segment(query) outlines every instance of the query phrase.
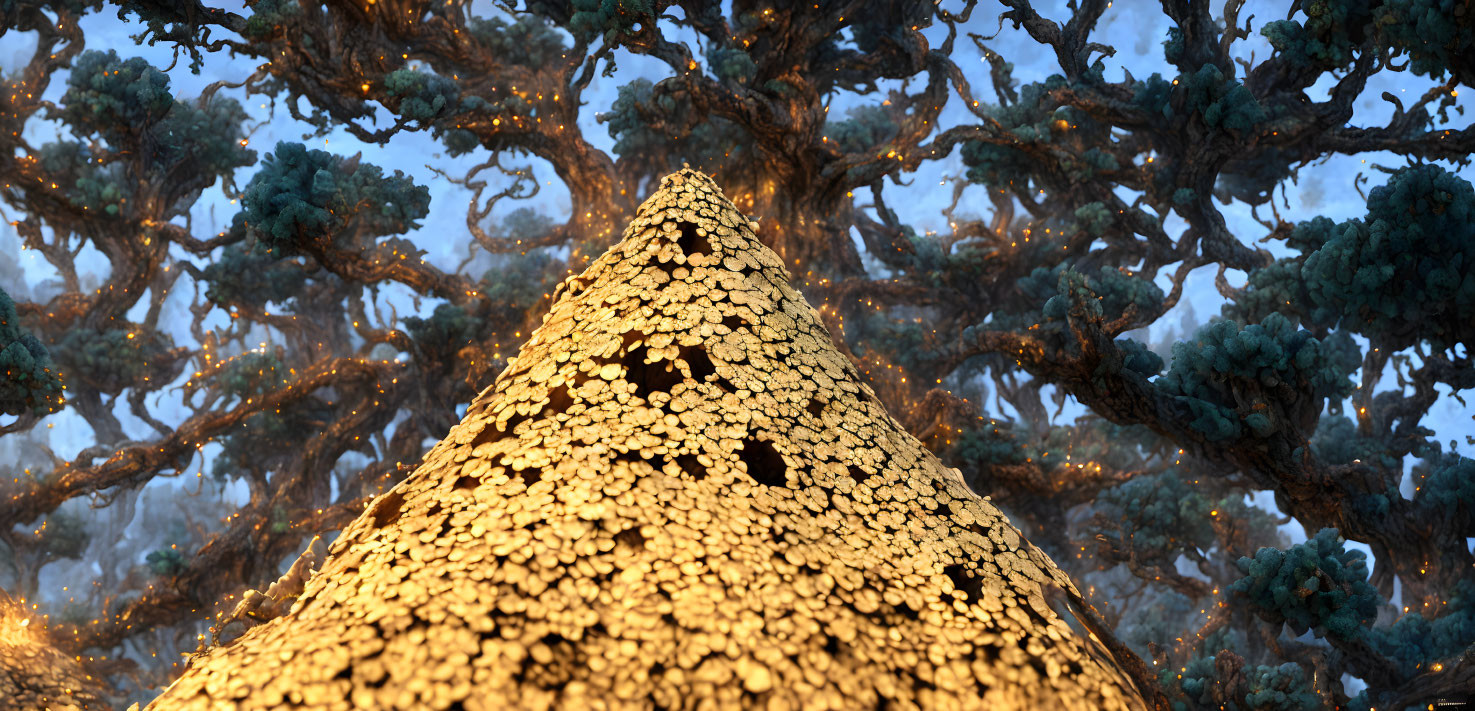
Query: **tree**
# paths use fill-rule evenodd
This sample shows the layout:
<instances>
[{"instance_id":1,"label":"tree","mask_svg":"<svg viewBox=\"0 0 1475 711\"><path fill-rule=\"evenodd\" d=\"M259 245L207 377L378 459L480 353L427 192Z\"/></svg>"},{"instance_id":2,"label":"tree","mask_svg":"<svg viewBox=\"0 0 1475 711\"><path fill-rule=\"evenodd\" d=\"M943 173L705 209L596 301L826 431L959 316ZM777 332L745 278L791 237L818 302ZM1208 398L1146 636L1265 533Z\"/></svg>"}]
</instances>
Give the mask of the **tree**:
<instances>
[{"instance_id":1,"label":"tree","mask_svg":"<svg viewBox=\"0 0 1475 711\"><path fill-rule=\"evenodd\" d=\"M1075 579L1118 636L1157 669L1167 698L1186 709L1413 705L1469 686L1475 637L1464 617L1472 584L1470 462L1427 417L1432 407L1475 386L1472 196L1467 167L1475 136L1458 100L1475 76L1475 16L1444 0L1304 3L1259 25L1241 3L1163 2L1161 58L1146 78L1123 71L1102 21L1122 9L1088 0L1044 13L1026 0L1004 0L999 31L1038 47L1054 73L1023 83L974 2L603 2L531 0L490 9L406 0L351 4L258 0L239 12L205 3L119 2L143 40L188 60L176 73L243 60L255 68L180 99L168 72L123 50L88 51L80 23L100 1L22 0L0 6L0 33L30 33L37 45L0 94L0 194L18 237L55 272L55 287L15 302L16 330L0 344L19 362L29 332L66 388L65 409L92 428L88 446L0 478L1 583L53 610L51 636L66 654L140 665L133 677L105 669L121 699L146 700L174 674L171 654L192 649L209 618L278 576L310 535L338 531L409 472L538 325L561 278L569 290L666 174L686 164L714 175L819 312L839 349L898 421L996 504ZM243 504L219 516L161 515L147 546L78 600L95 614L74 625L35 580L71 561L34 539L66 501L95 497L96 516L115 515L197 466L200 485L240 492ZM257 105L266 102L316 138L341 129L363 144L397 147L421 134L445 147L436 178L469 191L465 264L438 265L415 226L429 215L432 184L363 155L285 141L259 156L248 138ZM1382 170L1356 212L1288 219L1286 188L1322 161L1360 157ZM1223 309L1171 348L1149 342L1178 310L1197 270L1217 270ZM6 439L41 436L43 372L7 381ZM941 234L914 215L915 196L949 188L904 182L958 156ZM570 196L567 219L505 209L557 178ZM1356 602L1354 616L1321 615L1305 599L1328 584ZM629 78L614 61L635 54L663 68L660 76ZM220 228L201 228L208 200L237 201ZM1274 525L1295 521L1309 534L1304 544L1279 538ZM1392 77L1411 86L1379 104L1375 85ZM1359 571L1348 541L1372 551L1371 571ZM79 267L95 249L108 266L96 276ZM1260 548L1278 548L1291 569L1273 567ZM605 86L611 99L583 115L580 110ZM613 152L601 150L590 131L609 131Z\"/></svg>"}]
</instances>

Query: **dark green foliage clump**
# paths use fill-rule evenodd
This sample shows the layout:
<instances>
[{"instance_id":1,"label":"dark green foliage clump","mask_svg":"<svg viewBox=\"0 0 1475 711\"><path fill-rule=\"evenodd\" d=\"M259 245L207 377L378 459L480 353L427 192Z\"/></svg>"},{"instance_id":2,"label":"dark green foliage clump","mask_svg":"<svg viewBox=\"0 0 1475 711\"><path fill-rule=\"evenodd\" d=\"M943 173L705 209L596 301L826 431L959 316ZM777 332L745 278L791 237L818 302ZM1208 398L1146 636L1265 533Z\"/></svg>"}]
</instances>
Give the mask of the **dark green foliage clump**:
<instances>
[{"instance_id":1,"label":"dark green foliage clump","mask_svg":"<svg viewBox=\"0 0 1475 711\"><path fill-rule=\"evenodd\" d=\"M251 7L252 13L248 18L242 33L247 38L264 38L274 33L284 25L293 21L295 17L302 12L297 0L259 0Z\"/></svg>"},{"instance_id":2,"label":"dark green foliage clump","mask_svg":"<svg viewBox=\"0 0 1475 711\"><path fill-rule=\"evenodd\" d=\"M520 16L510 23L500 17L484 18L474 17L469 20L470 33L499 61L534 68L542 67L560 60L568 49L559 33L550 26L545 19L529 14Z\"/></svg>"},{"instance_id":3,"label":"dark green foliage clump","mask_svg":"<svg viewBox=\"0 0 1475 711\"><path fill-rule=\"evenodd\" d=\"M1186 105L1201 115L1205 124L1211 127L1242 134L1251 131L1256 126L1267 119L1267 113L1245 86L1225 76L1215 65L1205 64L1197 72L1183 76L1180 80L1185 96Z\"/></svg>"},{"instance_id":4,"label":"dark green foliage clump","mask_svg":"<svg viewBox=\"0 0 1475 711\"><path fill-rule=\"evenodd\" d=\"M463 307L447 303L438 304L429 318L411 316L403 319L410 336L424 349L453 354L461 347L470 344L476 339L480 329L480 320L474 317Z\"/></svg>"},{"instance_id":5,"label":"dark green foliage clump","mask_svg":"<svg viewBox=\"0 0 1475 711\"><path fill-rule=\"evenodd\" d=\"M1415 481L1421 482L1415 497L1415 502L1431 511L1431 515L1445 521L1462 522L1466 535L1475 535L1475 461L1452 453L1443 453L1436 450L1427 454L1421 463L1413 468L1411 473Z\"/></svg>"},{"instance_id":6,"label":"dark green foliage clump","mask_svg":"<svg viewBox=\"0 0 1475 711\"><path fill-rule=\"evenodd\" d=\"M1154 382L1159 389L1177 399L1193 419L1191 426L1216 441L1238 438L1246 426L1259 437L1270 434L1272 424L1265 414L1254 411L1257 405L1268 404L1265 393L1287 386L1301 399L1301 410L1310 407L1319 413L1324 398L1344 399L1354 387L1348 376L1351 370L1339 350L1328 352L1316 338L1292 325L1284 316L1274 312L1258 324L1245 325L1222 319L1201 328L1190 342L1175 343L1169 372ZM1250 412L1236 412L1248 400Z\"/></svg>"},{"instance_id":7,"label":"dark green foliage clump","mask_svg":"<svg viewBox=\"0 0 1475 711\"><path fill-rule=\"evenodd\" d=\"M855 347L858 355L878 354L909 372L917 372L923 369L935 368L938 356L937 341L929 325L915 320L894 320L881 312L865 314L857 330L857 337L861 339Z\"/></svg>"},{"instance_id":8,"label":"dark green foliage clump","mask_svg":"<svg viewBox=\"0 0 1475 711\"><path fill-rule=\"evenodd\" d=\"M1378 8L1376 22L1390 46L1407 51L1409 58L1409 71L1436 79L1452 72L1468 86L1471 78L1467 73L1471 66L1470 58L1475 52L1475 23L1471 22L1468 5L1461 8L1458 0L1385 0ZM1463 18L1457 15L1456 10L1463 10Z\"/></svg>"},{"instance_id":9,"label":"dark green foliage clump","mask_svg":"<svg viewBox=\"0 0 1475 711\"><path fill-rule=\"evenodd\" d=\"M1329 70L1345 67L1354 60L1354 51L1365 38L1367 26L1372 19L1371 8L1373 4L1363 0L1322 0L1301 5L1307 19L1303 22L1288 20L1272 21L1263 26L1260 32L1287 62Z\"/></svg>"},{"instance_id":10,"label":"dark green foliage clump","mask_svg":"<svg viewBox=\"0 0 1475 711\"><path fill-rule=\"evenodd\" d=\"M1457 582L1446 607L1437 618L1431 620L1416 612L1405 613L1392 626L1372 630L1370 637L1374 645L1386 657L1395 663L1399 675L1406 678L1415 676L1435 660L1447 660L1461 654L1475 637L1475 584L1467 579Z\"/></svg>"},{"instance_id":11,"label":"dark green foliage clump","mask_svg":"<svg viewBox=\"0 0 1475 711\"><path fill-rule=\"evenodd\" d=\"M1334 324L1323 321L1312 321L1306 306L1310 299L1301 276L1301 264L1299 259L1280 259L1249 274L1246 287L1235 299L1224 306L1223 313L1228 318L1252 323L1262 321L1272 313L1279 313L1292 322L1309 329L1330 327Z\"/></svg>"},{"instance_id":12,"label":"dark green foliage clump","mask_svg":"<svg viewBox=\"0 0 1475 711\"><path fill-rule=\"evenodd\" d=\"M1148 349L1146 345L1132 339L1119 339L1115 342L1124 355L1122 367L1126 370L1132 371L1149 378L1154 377L1160 374L1164 365L1164 361L1160 356Z\"/></svg>"},{"instance_id":13,"label":"dark green foliage clump","mask_svg":"<svg viewBox=\"0 0 1475 711\"><path fill-rule=\"evenodd\" d=\"M1034 307L1020 314L995 314L995 323L1001 328L1028 328L1038 323L1044 332L1057 332L1064 327L1066 318L1075 300L1084 301L1087 315L1111 321L1125 314L1129 307L1135 307L1139 314L1156 313L1165 298L1162 290L1151 281L1130 276L1115 268L1103 267L1093 274L1086 275L1071 269L1069 263L1063 262L1050 268L1037 267L1027 276L1017 280L1016 285L1024 303Z\"/></svg>"},{"instance_id":14,"label":"dark green foliage clump","mask_svg":"<svg viewBox=\"0 0 1475 711\"><path fill-rule=\"evenodd\" d=\"M203 279L208 285L205 295L208 300L220 305L238 304L259 307L271 302L284 303L296 297L307 283L307 272L298 265L274 258L263 248L253 248L242 242L225 246L219 258L203 268Z\"/></svg>"},{"instance_id":15,"label":"dark green foliage clump","mask_svg":"<svg viewBox=\"0 0 1475 711\"><path fill-rule=\"evenodd\" d=\"M46 348L35 336L22 330L14 302L4 290L0 290L0 369L5 377L0 382L0 413L11 415L29 413L40 415L52 412L62 406L63 390L59 377L49 369L50 357Z\"/></svg>"},{"instance_id":16,"label":"dark green foliage clump","mask_svg":"<svg viewBox=\"0 0 1475 711\"><path fill-rule=\"evenodd\" d=\"M540 250L523 255L500 255L499 264L487 270L479 283L487 307L478 309L445 303L439 304L428 318L411 316L403 319L410 336L426 351L447 356L453 355L462 347L487 339L501 326L518 325L526 313L552 292L562 277L561 263ZM499 233L533 236L551 224L545 217L523 207L510 215L499 229Z\"/></svg>"},{"instance_id":17,"label":"dark green foliage clump","mask_svg":"<svg viewBox=\"0 0 1475 711\"><path fill-rule=\"evenodd\" d=\"M509 256L503 265L488 270L480 280L483 293L490 302L513 313L524 313L552 292L564 275L562 264L544 252L530 252L525 255Z\"/></svg>"},{"instance_id":18,"label":"dark green foliage clump","mask_svg":"<svg viewBox=\"0 0 1475 711\"><path fill-rule=\"evenodd\" d=\"M841 150L847 152L862 152L871 150L891 139L896 133L899 127L885 108L880 106L860 106L849 109L845 120L828 122L825 128L825 135L830 142L836 143Z\"/></svg>"},{"instance_id":19,"label":"dark green foliage clump","mask_svg":"<svg viewBox=\"0 0 1475 711\"><path fill-rule=\"evenodd\" d=\"M383 84L389 95L399 100L398 111L402 116L426 123L455 112L461 103L459 84L451 79L426 71L398 69L383 77Z\"/></svg>"},{"instance_id":20,"label":"dark green foliage clump","mask_svg":"<svg viewBox=\"0 0 1475 711\"><path fill-rule=\"evenodd\" d=\"M229 177L236 168L247 166L255 162L257 153L246 148L240 127L249 117L235 99L216 97L202 109L180 101L157 123L151 127L150 134L155 150L153 165L155 171L162 172L169 167L190 161L197 174L215 177Z\"/></svg>"},{"instance_id":21,"label":"dark green foliage clump","mask_svg":"<svg viewBox=\"0 0 1475 711\"><path fill-rule=\"evenodd\" d=\"M954 439L954 443L949 451L950 459L979 468L1000 464L1013 465L1024 464L1031 454L1008 425L978 423L978 426L964 430Z\"/></svg>"},{"instance_id":22,"label":"dark green foliage clump","mask_svg":"<svg viewBox=\"0 0 1475 711\"><path fill-rule=\"evenodd\" d=\"M175 548L160 549L150 552L146 557L146 562L149 568L155 575L163 577L171 576L183 571L188 567L184 554Z\"/></svg>"},{"instance_id":23,"label":"dark green foliage clump","mask_svg":"<svg viewBox=\"0 0 1475 711\"><path fill-rule=\"evenodd\" d=\"M87 328L74 328L66 333L52 348L57 363L70 379L75 379L107 394L116 394L129 387L141 386L150 381L167 383L180 371L180 361L170 356L173 344L168 335L160 331L137 328L133 330L119 329L96 330Z\"/></svg>"},{"instance_id":24,"label":"dark green foliage clump","mask_svg":"<svg viewBox=\"0 0 1475 711\"><path fill-rule=\"evenodd\" d=\"M1245 670L1248 689L1244 699L1244 709L1259 711L1313 711L1323 707L1322 700L1311 687L1311 678L1303 667L1294 663L1285 663L1277 666L1259 665Z\"/></svg>"},{"instance_id":25,"label":"dark green foliage clump","mask_svg":"<svg viewBox=\"0 0 1475 711\"><path fill-rule=\"evenodd\" d=\"M722 80L741 84L747 84L756 76L757 66L751 57L744 49L737 47L726 47L714 44L709 49L707 53L707 62L713 74Z\"/></svg>"},{"instance_id":26,"label":"dark green foliage clump","mask_svg":"<svg viewBox=\"0 0 1475 711\"><path fill-rule=\"evenodd\" d=\"M158 177L176 178L181 165L189 164L190 184L209 185L218 177L229 177L235 169L253 163L257 154L245 147L241 127L248 116L236 100L217 97L202 107L174 100L169 88L169 77L140 58L122 60L112 51L86 51L76 60L57 113L79 136L100 136L114 152L143 156L146 170ZM90 152L79 144L64 142L44 147L42 155L67 183L73 204L114 216L132 193L139 176L124 173L122 166L102 165L92 162Z\"/></svg>"},{"instance_id":27,"label":"dark green foliage clump","mask_svg":"<svg viewBox=\"0 0 1475 711\"><path fill-rule=\"evenodd\" d=\"M573 0L572 5L573 12L566 27L577 40L586 41L603 34L607 39L617 32L630 30L642 17L649 17L653 11L649 0Z\"/></svg>"},{"instance_id":28,"label":"dark green foliage clump","mask_svg":"<svg viewBox=\"0 0 1475 711\"><path fill-rule=\"evenodd\" d=\"M1370 190L1366 220L1349 220L1330 228L1330 221L1315 221L1304 241L1323 241L1320 247L1306 258L1301 271L1312 303L1314 320L1340 320L1345 328L1372 338L1387 348L1405 348L1424 338L1441 348L1458 343L1475 344L1475 192L1469 182L1437 166L1425 165L1396 171L1386 185Z\"/></svg>"},{"instance_id":29,"label":"dark green foliage clump","mask_svg":"<svg viewBox=\"0 0 1475 711\"><path fill-rule=\"evenodd\" d=\"M1114 525L1098 531L1097 535L1114 540L1121 550L1131 550L1140 561L1171 567L1180 552L1186 548L1210 549L1215 541L1211 511L1217 511L1217 504L1195 487L1187 483L1175 469L1157 475L1137 477L1102 492L1097 501L1097 510Z\"/></svg>"},{"instance_id":30,"label":"dark green foliage clump","mask_svg":"<svg viewBox=\"0 0 1475 711\"><path fill-rule=\"evenodd\" d=\"M81 143L66 141L45 143L39 151L39 158L42 166L57 184L64 187L69 204L99 217L115 217L125 214L127 203L134 195L122 163L99 164L92 161L89 150Z\"/></svg>"},{"instance_id":31,"label":"dark green foliage clump","mask_svg":"<svg viewBox=\"0 0 1475 711\"><path fill-rule=\"evenodd\" d=\"M85 51L75 61L67 82L67 89L61 98L59 117L72 127L99 135L113 143L124 132L159 121L173 108L175 101L169 89L170 80L167 75L151 66L142 58L121 59L115 51Z\"/></svg>"},{"instance_id":32,"label":"dark green foliage clump","mask_svg":"<svg viewBox=\"0 0 1475 711\"><path fill-rule=\"evenodd\" d=\"M317 398L309 398L289 407L285 406L278 411L264 411L253 414L244 421L239 429L220 439L222 450L212 464L211 473L216 480L225 480L237 477L247 471L263 472L271 469L273 464L285 459L290 450L333 421L335 414L330 406Z\"/></svg>"},{"instance_id":33,"label":"dark green foliage clump","mask_svg":"<svg viewBox=\"0 0 1475 711\"><path fill-rule=\"evenodd\" d=\"M762 161L753 153L753 139L736 124L718 116L702 116L689 129L676 135L653 129L649 121L642 117L641 111L650 112L673 118L692 116L691 103L668 94L657 97L654 84L641 77L621 86L609 113L599 114L599 120L608 123L609 135L615 139L614 151L622 163L639 165L653 174L680 169L684 162L709 173L720 173L743 183L741 175L749 173Z\"/></svg>"},{"instance_id":34,"label":"dark green foliage clump","mask_svg":"<svg viewBox=\"0 0 1475 711\"><path fill-rule=\"evenodd\" d=\"M344 159L322 150L308 150L302 144L282 142L262 162L262 167L249 184L242 199L244 223L275 256L295 254L318 242L336 239L341 232L373 237L403 233L419 226L416 221L428 215L429 191L398 171L387 178L378 166Z\"/></svg>"},{"instance_id":35,"label":"dark green foliage clump","mask_svg":"<svg viewBox=\"0 0 1475 711\"><path fill-rule=\"evenodd\" d=\"M275 390L282 386L287 369L275 353L255 351L249 351L232 358L216 380L217 385L224 394L238 398L245 398Z\"/></svg>"},{"instance_id":36,"label":"dark green foliage clump","mask_svg":"<svg viewBox=\"0 0 1475 711\"><path fill-rule=\"evenodd\" d=\"M1253 558L1241 557L1236 566L1247 575L1233 584L1232 590L1245 596L1258 615L1272 624L1286 624L1298 635L1314 629L1318 635L1344 640L1352 640L1364 636L1376 616L1379 596L1369 583L1365 554L1356 550L1346 551L1337 529L1323 529L1305 543L1295 545L1284 551L1272 548L1261 548Z\"/></svg>"},{"instance_id":37,"label":"dark green foliage clump","mask_svg":"<svg viewBox=\"0 0 1475 711\"><path fill-rule=\"evenodd\" d=\"M1047 92L1066 87L1067 83L1063 77L1053 76L1044 82L1027 84L1021 87L1018 101L1009 105L991 108L987 113L1011 133L1022 144L1050 144L1060 137L1055 122L1059 118L1069 123L1074 120L1085 120L1070 109L1050 110ZM968 180L998 189L1008 186L1026 187L1036 167L1034 163L1024 151L1013 146L979 141L965 142L960 153L967 168L966 176Z\"/></svg>"},{"instance_id":38,"label":"dark green foliage clump","mask_svg":"<svg viewBox=\"0 0 1475 711\"><path fill-rule=\"evenodd\" d=\"M1171 99L1173 91L1173 84L1155 72L1145 80L1135 82L1133 86L1133 97L1131 101L1132 105L1153 115L1165 118L1171 118L1174 114L1171 104Z\"/></svg>"},{"instance_id":39,"label":"dark green foliage clump","mask_svg":"<svg viewBox=\"0 0 1475 711\"><path fill-rule=\"evenodd\" d=\"M48 515L40 528L41 544L49 555L59 558L79 559L86 551L90 538L85 521L80 516L59 510Z\"/></svg>"},{"instance_id":40,"label":"dark green foliage clump","mask_svg":"<svg viewBox=\"0 0 1475 711\"><path fill-rule=\"evenodd\" d=\"M1398 460L1388 454L1385 446L1377 440L1361 437L1357 432L1357 425L1351 418L1339 415L1325 415L1318 420L1316 430L1310 439L1311 451L1322 462L1332 465L1341 465L1360 460L1369 464L1391 468L1398 465Z\"/></svg>"},{"instance_id":41,"label":"dark green foliage clump","mask_svg":"<svg viewBox=\"0 0 1475 711\"><path fill-rule=\"evenodd\" d=\"M1092 202L1081 206L1074 211L1077 227L1081 230L1094 236L1102 236L1113 221L1113 216L1110 210L1101 202ZM1115 169L1115 160L1111 159L1111 169ZM1108 154L1103 154L1109 159L1112 157Z\"/></svg>"}]
</instances>

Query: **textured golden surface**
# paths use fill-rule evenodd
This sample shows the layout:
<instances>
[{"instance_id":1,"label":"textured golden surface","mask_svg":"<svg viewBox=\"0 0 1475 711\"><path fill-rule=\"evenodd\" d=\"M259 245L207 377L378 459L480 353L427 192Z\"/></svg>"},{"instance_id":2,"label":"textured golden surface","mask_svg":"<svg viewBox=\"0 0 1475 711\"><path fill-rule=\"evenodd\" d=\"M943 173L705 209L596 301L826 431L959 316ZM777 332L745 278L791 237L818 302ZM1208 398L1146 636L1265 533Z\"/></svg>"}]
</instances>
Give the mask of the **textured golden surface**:
<instances>
[{"instance_id":1,"label":"textured golden surface","mask_svg":"<svg viewBox=\"0 0 1475 711\"><path fill-rule=\"evenodd\" d=\"M512 363L408 479L384 495L340 535L287 614L201 656L150 708L464 708L469 710L752 707L770 709L889 708L1137 709L1145 704L1101 646L1071 630L1048 602L1073 583L985 500L980 499L889 416L849 362L835 350L816 312L790 286L786 269L706 175L683 169L642 205L620 243L558 290L551 311Z\"/></svg>"},{"instance_id":2,"label":"textured golden surface","mask_svg":"<svg viewBox=\"0 0 1475 711\"><path fill-rule=\"evenodd\" d=\"M0 589L0 708L9 711L78 711L107 708L102 701L103 683L87 674L77 661L58 650L46 636L41 620L32 616Z\"/></svg>"}]
</instances>

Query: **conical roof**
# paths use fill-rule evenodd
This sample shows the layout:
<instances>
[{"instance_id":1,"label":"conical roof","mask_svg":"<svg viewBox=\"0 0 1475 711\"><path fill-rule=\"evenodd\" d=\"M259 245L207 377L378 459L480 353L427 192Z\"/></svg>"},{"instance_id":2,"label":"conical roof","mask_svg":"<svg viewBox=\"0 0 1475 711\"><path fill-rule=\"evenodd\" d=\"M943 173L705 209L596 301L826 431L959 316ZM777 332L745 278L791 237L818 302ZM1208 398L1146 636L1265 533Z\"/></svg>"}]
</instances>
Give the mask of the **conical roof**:
<instances>
[{"instance_id":1,"label":"conical roof","mask_svg":"<svg viewBox=\"0 0 1475 711\"><path fill-rule=\"evenodd\" d=\"M22 711L81 711L106 708L102 695L107 691L100 680L89 675L76 660L56 648L46 632L41 619L34 617L4 591L0 589L0 708Z\"/></svg>"},{"instance_id":2,"label":"conical roof","mask_svg":"<svg viewBox=\"0 0 1475 711\"><path fill-rule=\"evenodd\" d=\"M1138 709L1146 705L1098 642L1073 632L1046 600L1073 583L985 500L980 499L891 417L833 344L817 313L789 285L789 273L709 177L687 169L666 177L609 253L560 286L550 312L516 358L410 477L374 502L340 537L288 613L201 657L149 708L185 710L228 699L257 707L530 709L539 708L873 708L886 699L904 708Z\"/></svg>"}]
</instances>

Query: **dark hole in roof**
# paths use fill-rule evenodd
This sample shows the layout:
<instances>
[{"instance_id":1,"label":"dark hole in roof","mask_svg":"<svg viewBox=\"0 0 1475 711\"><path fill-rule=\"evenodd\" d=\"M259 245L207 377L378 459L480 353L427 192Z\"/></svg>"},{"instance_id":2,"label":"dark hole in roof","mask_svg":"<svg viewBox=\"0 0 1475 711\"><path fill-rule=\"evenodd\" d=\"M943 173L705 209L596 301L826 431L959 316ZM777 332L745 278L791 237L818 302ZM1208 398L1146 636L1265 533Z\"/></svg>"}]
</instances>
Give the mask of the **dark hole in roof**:
<instances>
[{"instance_id":1,"label":"dark hole in roof","mask_svg":"<svg viewBox=\"0 0 1475 711\"><path fill-rule=\"evenodd\" d=\"M787 485L787 468L782 457L770 443L750 435L743 439L743 447L738 452L740 460L746 465L749 476L757 482L767 486L782 487Z\"/></svg>"},{"instance_id":2,"label":"dark hole in roof","mask_svg":"<svg viewBox=\"0 0 1475 711\"><path fill-rule=\"evenodd\" d=\"M691 222L682 221L677 223L679 235L677 239L677 245L686 255L699 254L706 255L711 254L712 250L710 243L707 237L697 233L697 226Z\"/></svg>"}]
</instances>

